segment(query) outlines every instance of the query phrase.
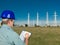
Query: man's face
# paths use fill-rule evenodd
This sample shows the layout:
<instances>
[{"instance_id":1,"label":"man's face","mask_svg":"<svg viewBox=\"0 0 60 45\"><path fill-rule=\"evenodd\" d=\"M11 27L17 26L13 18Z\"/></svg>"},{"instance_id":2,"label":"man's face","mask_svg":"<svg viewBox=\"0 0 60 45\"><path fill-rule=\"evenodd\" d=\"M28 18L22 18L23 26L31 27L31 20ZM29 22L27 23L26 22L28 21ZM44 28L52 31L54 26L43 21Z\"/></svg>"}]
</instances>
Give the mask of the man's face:
<instances>
[{"instance_id":1,"label":"man's face","mask_svg":"<svg viewBox=\"0 0 60 45\"><path fill-rule=\"evenodd\" d=\"M9 23L11 27L13 27L14 21L15 20L10 20Z\"/></svg>"}]
</instances>

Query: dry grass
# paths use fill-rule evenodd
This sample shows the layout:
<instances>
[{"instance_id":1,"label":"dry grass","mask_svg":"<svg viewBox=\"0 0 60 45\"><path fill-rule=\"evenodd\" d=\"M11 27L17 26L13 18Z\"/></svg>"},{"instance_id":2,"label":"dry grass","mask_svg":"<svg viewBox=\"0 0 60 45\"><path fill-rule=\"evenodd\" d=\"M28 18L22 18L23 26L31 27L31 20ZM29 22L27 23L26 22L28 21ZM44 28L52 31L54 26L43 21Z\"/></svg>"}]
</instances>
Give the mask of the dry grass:
<instances>
[{"instance_id":1,"label":"dry grass","mask_svg":"<svg viewBox=\"0 0 60 45\"><path fill-rule=\"evenodd\" d=\"M14 28L14 32L15 30L19 35L22 30L26 30L32 33L32 34L29 40L29 45L60 45L60 27L14 27L13 30Z\"/></svg>"}]
</instances>

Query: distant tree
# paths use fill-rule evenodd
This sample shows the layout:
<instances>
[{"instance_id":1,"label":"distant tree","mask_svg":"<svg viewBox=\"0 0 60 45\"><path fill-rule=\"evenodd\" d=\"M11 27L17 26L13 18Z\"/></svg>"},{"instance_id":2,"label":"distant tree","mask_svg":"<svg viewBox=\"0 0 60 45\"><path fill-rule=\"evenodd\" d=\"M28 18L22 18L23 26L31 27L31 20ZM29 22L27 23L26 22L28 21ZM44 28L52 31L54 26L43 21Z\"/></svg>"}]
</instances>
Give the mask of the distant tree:
<instances>
[{"instance_id":1,"label":"distant tree","mask_svg":"<svg viewBox=\"0 0 60 45\"><path fill-rule=\"evenodd\" d=\"M13 26L16 26L14 23Z\"/></svg>"},{"instance_id":2,"label":"distant tree","mask_svg":"<svg viewBox=\"0 0 60 45\"><path fill-rule=\"evenodd\" d=\"M25 27L28 27L27 23L26 25L25 23Z\"/></svg>"},{"instance_id":3,"label":"distant tree","mask_svg":"<svg viewBox=\"0 0 60 45\"><path fill-rule=\"evenodd\" d=\"M49 24L47 27L51 27Z\"/></svg>"},{"instance_id":4,"label":"distant tree","mask_svg":"<svg viewBox=\"0 0 60 45\"><path fill-rule=\"evenodd\" d=\"M23 27L23 25L19 26L22 27Z\"/></svg>"},{"instance_id":5,"label":"distant tree","mask_svg":"<svg viewBox=\"0 0 60 45\"><path fill-rule=\"evenodd\" d=\"M57 27L60 27L58 24Z\"/></svg>"},{"instance_id":6,"label":"distant tree","mask_svg":"<svg viewBox=\"0 0 60 45\"><path fill-rule=\"evenodd\" d=\"M40 27L40 26L35 24L35 27Z\"/></svg>"},{"instance_id":7,"label":"distant tree","mask_svg":"<svg viewBox=\"0 0 60 45\"><path fill-rule=\"evenodd\" d=\"M35 28L37 26L35 23Z\"/></svg>"}]
</instances>

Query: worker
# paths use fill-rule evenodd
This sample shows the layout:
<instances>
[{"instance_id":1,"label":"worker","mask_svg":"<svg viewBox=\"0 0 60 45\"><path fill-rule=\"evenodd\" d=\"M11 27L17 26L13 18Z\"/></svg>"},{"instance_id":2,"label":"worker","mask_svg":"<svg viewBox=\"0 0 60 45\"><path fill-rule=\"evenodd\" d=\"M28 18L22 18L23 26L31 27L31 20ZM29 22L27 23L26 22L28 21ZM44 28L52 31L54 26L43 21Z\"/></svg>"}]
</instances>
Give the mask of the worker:
<instances>
[{"instance_id":1,"label":"worker","mask_svg":"<svg viewBox=\"0 0 60 45\"><path fill-rule=\"evenodd\" d=\"M14 12L10 10L4 10L1 15L2 21L1 25L2 23L2 25L0 29L0 45L28 45L28 37L29 39L28 33L25 38L27 40L24 42L22 41L19 36L12 28L14 23L15 17Z\"/></svg>"}]
</instances>

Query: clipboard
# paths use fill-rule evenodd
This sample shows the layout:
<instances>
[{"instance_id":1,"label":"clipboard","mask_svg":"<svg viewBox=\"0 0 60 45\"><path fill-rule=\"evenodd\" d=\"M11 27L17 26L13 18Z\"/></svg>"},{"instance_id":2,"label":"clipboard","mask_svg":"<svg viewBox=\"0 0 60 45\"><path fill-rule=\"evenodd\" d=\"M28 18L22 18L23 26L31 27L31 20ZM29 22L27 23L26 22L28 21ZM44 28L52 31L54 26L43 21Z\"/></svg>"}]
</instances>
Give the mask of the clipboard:
<instances>
[{"instance_id":1,"label":"clipboard","mask_svg":"<svg viewBox=\"0 0 60 45\"><path fill-rule=\"evenodd\" d=\"M20 35L20 38L23 42L25 39L25 34L28 33L30 38L31 34L31 33L27 31L22 31Z\"/></svg>"}]
</instances>

